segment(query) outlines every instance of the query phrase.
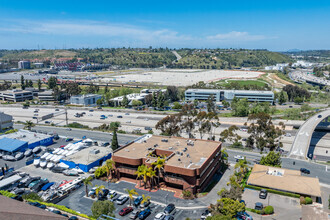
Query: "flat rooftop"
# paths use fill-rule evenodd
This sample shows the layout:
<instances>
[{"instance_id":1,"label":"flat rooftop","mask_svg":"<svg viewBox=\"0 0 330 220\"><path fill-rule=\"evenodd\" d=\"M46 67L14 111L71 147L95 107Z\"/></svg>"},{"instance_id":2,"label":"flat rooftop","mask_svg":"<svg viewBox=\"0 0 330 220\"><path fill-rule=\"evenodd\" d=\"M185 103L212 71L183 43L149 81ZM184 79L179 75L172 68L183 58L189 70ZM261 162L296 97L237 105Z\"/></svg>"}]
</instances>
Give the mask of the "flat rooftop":
<instances>
[{"instance_id":1,"label":"flat rooftop","mask_svg":"<svg viewBox=\"0 0 330 220\"><path fill-rule=\"evenodd\" d=\"M20 129L20 130L14 133L2 135L1 134L0 139L7 137L5 138L15 139L23 141L30 143L28 144L32 143L49 138L51 136L49 135L39 133L31 132L26 130Z\"/></svg>"},{"instance_id":2,"label":"flat rooftop","mask_svg":"<svg viewBox=\"0 0 330 220\"><path fill-rule=\"evenodd\" d=\"M276 189L289 192L312 196L321 197L320 185L319 184L319 179L310 177L302 176L301 175L300 171L274 167L265 166L263 165L255 164L247 182L250 185L254 185L269 188Z\"/></svg>"},{"instance_id":3,"label":"flat rooftop","mask_svg":"<svg viewBox=\"0 0 330 220\"><path fill-rule=\"evenodd\" d=\"M103 157L109 155L111 152L112 154L112 149L109 147L92 146L81 150L74 154L63 159L63 160L70 161L71 161L77 164L84 164L86 165L96 161ZM94 150L98 150L99 151L97 154L93 153Z\"/></svg>"},{"instance_id":4,"label":"flat rooftop","mask_svg":"<svg viewBox=\"0 0 330 220\"><path fill-rule=\"evenodd\" d=\"M142 137L122 148L114 153L114 157L115 156L126 158L137 159L145 158L147 163L152 163L157 160L157 156L161 156L161 154L152 156L149 154L158 150L161 152L167 152L166 154L167 160L165 164L171 166L189 169L196 169L201 167L204 163L218 148L222 142L205 140L195 139L190 139L178 137L172 137L152 135L149 134Z\"/></svg>"},{"instance_id":5,"label":"flat rooftop","mask_svg":"<svg viewBox=\"0 0 330 220\"><path fill-rule=\"evenodd\" d=\"M254 90L233 90L215 89L187 89L186 92L194 92L211 93L219 93L221 91L228 93L238 93L255 94L273 94L273 92L272 91Z\"/></svg>"}]
</instances>

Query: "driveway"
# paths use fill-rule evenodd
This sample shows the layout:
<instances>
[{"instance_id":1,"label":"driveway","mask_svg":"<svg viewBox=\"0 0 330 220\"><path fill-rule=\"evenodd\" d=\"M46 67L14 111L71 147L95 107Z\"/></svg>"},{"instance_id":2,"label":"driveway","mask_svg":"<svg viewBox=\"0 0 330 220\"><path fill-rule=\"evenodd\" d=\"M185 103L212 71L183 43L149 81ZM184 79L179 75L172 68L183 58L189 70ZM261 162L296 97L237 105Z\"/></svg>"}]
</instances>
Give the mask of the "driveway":
<instances>
[{"instance_id":1,"label":"driveway","mask_svg":"<svg viewBox=\"0 0 330 220\"><path fill-rule=\"evenodd\" d=\"M250 189L245 189L242 198L245 202L246 203L246 207L250 208L254 208L256 202L260 202L265 206L270 205L274 207L274 210L275 214L270 216L262 216L263 219L279 219L284 220L299 219L301 216L301 207L299 201L299 199L275 194L269 193L266 199L260 199L259 196L259 191ZM256 219L262 218L261 217L261 215L257 215L256 213L249 213Z\"/></svg>"}]
</instances>

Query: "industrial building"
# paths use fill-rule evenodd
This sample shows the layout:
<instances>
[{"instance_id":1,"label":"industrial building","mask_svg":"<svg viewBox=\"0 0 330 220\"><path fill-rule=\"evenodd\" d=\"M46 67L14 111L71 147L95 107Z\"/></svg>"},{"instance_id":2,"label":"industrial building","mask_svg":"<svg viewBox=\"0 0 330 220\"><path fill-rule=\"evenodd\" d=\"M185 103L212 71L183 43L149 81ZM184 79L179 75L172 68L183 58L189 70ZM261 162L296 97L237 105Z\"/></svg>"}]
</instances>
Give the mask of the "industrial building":
<instances>
[{"instance_id":1,"label":"industrial building","mask_svg":"<svg viewBox=\"0 0 330 220\"><path fill-rule=\"evenodd\" d=\"M52 136L38 133L31 132L26 130L19 130L18 132L2 135L0 137L0 150L11 152L23 151L27 149L27 148L32 149L38 146L48 146L52 144L53 144L53 138Z\"/></svg>"},{"instance_id":2,"label":"industrial building","mask_svg":"<svg viewBox=\"0 0 330 220\"><path fill-rule=\"evenodd\" d=\"M30 61L19 61L18 64L18 68L21 69L30 69Z\"/></svg>"},{"instance_id":3,"label":"industrial building","mask_svg":"<svg viewBox=\"0 0 330 220\"><path fill-rule=\"evenodd\" d=\"M164 164L163 170L160 174L160 181L167 186L183 190L188 190L194 193L202 192L209 183L216 172L219 171L221 165L220 161L221 155L221 142L206 140L194 139L190 139L178 137L157 136L148 134L143 136L123 147L114 151L112 160L115 162L115 174L117 178L123 177L132 179L133 181L137 179L136 171L140 165L144 164L150 167L156 161L158 157L166 157L165 166Z\"/></svg>"},{"instance_id":4,"label":"industrial building","mask_svg":"<svg viewBox=\"0 0 330 220\"><path fill-rule=\"evenodd\" d=\"M88 94L86 95L81 95L71 96L70 99L70 104L76 105L91 106L95 106L97 101L98 100L102 98L102 95L94 94Z\"/></svg>"},{"instance_id":5,"label":"industrial building","mask_svg":"<svg viewBox=\"0 0 330 220\"><path fill-rule=\"evenodd\" d=\"M0 99L4 101L17 102L23 102L27 100L32 100L33 98L33 92L24 90L12 89L14 90L10 90L2 91L0 94Z\"/></svg>"},{"instance_id":6,"label":"industrial building","mask_svg":"<svg viewBox=\"0 0 330 220\"><path fill-rule=\"evenodd\" d=\"M268 102L272 104L273 104L274 100L274 93L271 91L263 91L241 90L227 90L207 89L189 89L185 91L185 100L188 101L192 101L197 100L204 101L208 99L212 94L214 98L214 101L219 102L221 102L225 100L229 102L231 102L235 97L240 99L245 97L248 101L253 102Z\"/></svg>"},{"instance_id":7,"label":"industrial building","mask_svg":"<svg viewBox=\"0 0 330 220\"><path fill-rule=\"evenodd\" d=\"M112 154L112 149L108 147L93 146L91 147L85 148L78 152L65 158L60 160L60 161L69 166L69 168L78 168L85 172L87 172L92 168L96 166L101 166L104 161L111 158Z\"/></svg>"},{"instance_id":8,"label":"industrial building","mask_svg":"<svg viewBox=\"0 0 330 220\"><path fill-rule=\"evenodd\" d=\"M8 128L12 128L13 126L13 117L10 115L6 114L2 112L0 112L0 131L5 129Z\"/></svg>"},{"instance_id":9,"label":"industrial building","mask_svg":"<svg viewBox=\"0 0 330 220\"><path fill-rule=\"evenodd\" d=\"M278 190L280 191L293 193L312 198L314 202L317 202L321 196L321 192L320 188L319 179L317 178L302 176L300 170L293 170L275 167L266 166L257 164L255 164L249 177L246 184L250 185L272 189Z\"/></svg>"}]
</instances>

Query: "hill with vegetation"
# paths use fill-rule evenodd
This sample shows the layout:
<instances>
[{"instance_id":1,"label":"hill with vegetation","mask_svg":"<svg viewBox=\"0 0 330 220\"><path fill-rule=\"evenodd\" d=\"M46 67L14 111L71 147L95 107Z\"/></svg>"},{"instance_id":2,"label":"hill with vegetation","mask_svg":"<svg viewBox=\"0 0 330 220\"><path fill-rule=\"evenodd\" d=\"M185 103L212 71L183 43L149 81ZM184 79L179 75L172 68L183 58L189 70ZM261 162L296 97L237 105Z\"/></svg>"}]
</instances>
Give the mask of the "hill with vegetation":
<instances>
[{"instance_id":1,"label":"hill with vegetation","mask_svg":"<svg viewBox=\"0 0 330 220\"><path fill-rule=\"evenodd\" d=\"M32 60L36 59L45 62L56 59L63 58L71 58L71 62L78 61L92 63L101 63L121 66L127 68L156 68L165 65L169 68L213 69L231 69L245 67L259 67L281 63L292 62L293 60L288 56L280 53L263 50L247 50L241 49L237 50L229 49L180 49L176 50L183 58L176 62L176 58L171 49L165 48L158 48L154 49L150 48L98 48L96 49L79 49L57 50L0 50L0 61L6 62L17 66L17 61L24 59L28 59Z\"/></svg>"}]
</instances>

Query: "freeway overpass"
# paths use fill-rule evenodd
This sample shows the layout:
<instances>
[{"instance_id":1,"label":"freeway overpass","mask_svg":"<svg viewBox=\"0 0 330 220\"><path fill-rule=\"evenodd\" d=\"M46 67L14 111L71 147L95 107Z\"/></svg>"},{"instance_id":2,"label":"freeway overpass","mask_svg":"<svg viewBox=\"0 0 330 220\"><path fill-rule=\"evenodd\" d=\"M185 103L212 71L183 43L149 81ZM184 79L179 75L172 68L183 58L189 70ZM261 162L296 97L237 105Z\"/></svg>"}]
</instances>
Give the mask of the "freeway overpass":
<instances>
[{"instance_id":1,"label":"freeway overpass","mask_svg":"<svg viewBox=\"0 0 330 220\"><path fill-rule=\"evenodd\" d=\"M293 158L302 159L307 159L307 155L313 133L318 124L322 121L330 116L330 109L326 110L318 113L310 118L306 121L304 123L300 128L296 135L291 148L289 155L289 157Z\"/></svg>"}]
</instances>

